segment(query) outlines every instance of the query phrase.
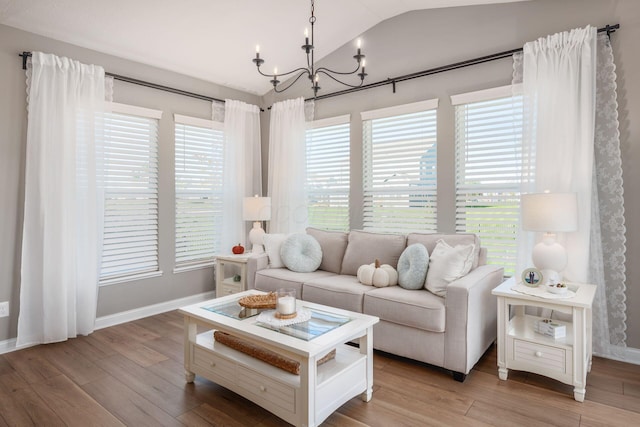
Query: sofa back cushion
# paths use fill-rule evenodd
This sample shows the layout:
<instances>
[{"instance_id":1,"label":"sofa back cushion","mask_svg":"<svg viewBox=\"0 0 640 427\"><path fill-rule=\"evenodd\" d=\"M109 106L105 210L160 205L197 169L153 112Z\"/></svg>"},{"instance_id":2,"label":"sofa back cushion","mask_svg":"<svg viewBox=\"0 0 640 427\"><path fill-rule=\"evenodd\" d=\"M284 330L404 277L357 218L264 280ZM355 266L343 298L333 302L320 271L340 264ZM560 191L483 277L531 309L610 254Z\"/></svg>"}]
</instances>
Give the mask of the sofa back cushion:
<instances>
[{"instance_id":1,"label":"sofa back cushion","mask_svg":"<svg viewBox=\"0 0 640 427\"><path fill-rule=\"evenodd\" d=\"M349 234L348 239L348 243L342 264L341 274L346 275L356 275L359 267L365 264L371 264L375 259L379 260L381 264L388 264L397 269L398 260L406 245L406 239L405 235L376 233L357 230L352 230Z\"/></svg>"},{"instance_id":2,"label":"sofa back cushion","mask_svg":"<svg viewBox=\"0 0 640 427\"><path fill-rule=\"evenodd\" d=\"M474 244L475 246L473 256L472 269L475 269L479 265L480 245L480 241L477 235L472 233L410 233L407 237L407 245L418 243L423 244L431 255L439 239L442 240L450 246L454 247L460 245L467 245Z\"/></svg>"},{"instance_id":3,"label":"sofa back cushion","mask_svg":"<svg viewBox=\"0 0 640 427\"><path fill-rule=\"evenodd\" d=\"M348 241L348 234L343 232L327 231L309 227L305 231L318 241L322 250L322 261L318 269L339 274L341 270L344 256Z\"/></svg>"}]
</instances>

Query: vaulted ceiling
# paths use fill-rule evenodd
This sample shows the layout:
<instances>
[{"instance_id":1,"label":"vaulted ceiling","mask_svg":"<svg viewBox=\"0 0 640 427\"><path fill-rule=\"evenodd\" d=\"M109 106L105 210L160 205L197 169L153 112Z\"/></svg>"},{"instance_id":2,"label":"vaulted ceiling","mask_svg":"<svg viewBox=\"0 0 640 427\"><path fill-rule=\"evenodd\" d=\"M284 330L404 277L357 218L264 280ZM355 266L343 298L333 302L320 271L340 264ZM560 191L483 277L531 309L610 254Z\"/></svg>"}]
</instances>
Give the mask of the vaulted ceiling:
<instances>
[{"instance_id":1,"label":"vaulted ceiling","mask_svg":"<svg viewBox=\"0 0 640 427\"><path fill-rule=\"evenodd\" d=\"M303 65L304 56L301 50L304 29L309 26L310 1L300 0L0 0L0 23L83 47L177 72L204 80L261 95L272 87L267 79L258 77L252 61L257 43L261 46L261 54L269 60L265 65L270 72L275 65L282 71ZM315 28L316 60L320 59L346 43L350 43L368 29L389 18L412 10L519 1L523 0L316 0L315 7L316 24ZM366 39L362 45L366 53Z\"/></svg>"}]
</instances>

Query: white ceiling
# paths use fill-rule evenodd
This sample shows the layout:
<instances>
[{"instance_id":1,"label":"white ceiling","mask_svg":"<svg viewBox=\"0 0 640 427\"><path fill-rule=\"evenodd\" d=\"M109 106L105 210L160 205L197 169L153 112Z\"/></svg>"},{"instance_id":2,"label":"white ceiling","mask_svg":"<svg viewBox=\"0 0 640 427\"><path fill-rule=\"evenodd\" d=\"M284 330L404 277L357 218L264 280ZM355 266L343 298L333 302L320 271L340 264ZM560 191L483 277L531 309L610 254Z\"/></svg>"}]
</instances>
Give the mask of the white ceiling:
<instances>
[{"instance_id":1,"label":"white ceiling","mask_svg":"<svg viewBox=\"0 0 640 427\"><path fill-rule=\"evenodd\" d=\"M87 48L169 70L259 95L266 93L272 87L267 79L258 76L251 60L255 54L255 45L260 44L261 56L267 59L263 67L271 73L274 65L280 70L289 70L303 65L304 57L301 48L304 29L309 26L310 1L300 0L0 0L0 23ZM420 9L520 1L526 0L316 0L315 51L316 60L320 59L382 21L408 11ZM366 40L363 40L363 49L366 54Z\"/></svg>"}]
</instances>

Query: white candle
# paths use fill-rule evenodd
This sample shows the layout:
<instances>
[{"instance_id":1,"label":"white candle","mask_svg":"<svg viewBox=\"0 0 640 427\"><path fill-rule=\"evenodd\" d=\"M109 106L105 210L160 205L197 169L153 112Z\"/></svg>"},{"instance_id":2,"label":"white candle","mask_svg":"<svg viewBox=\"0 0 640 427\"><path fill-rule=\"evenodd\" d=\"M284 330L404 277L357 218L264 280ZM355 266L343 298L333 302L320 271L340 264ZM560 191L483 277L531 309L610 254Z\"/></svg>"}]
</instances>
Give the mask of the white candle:
<instances>
[{"instance_id":1,"label":"white candle","mask_svg":"<svg viewBox=\"0 0 640 427\"><path fill-rule=\"evenodd\" d=\"M277 305L276 309L278 313L283 314L293 314L296 310L296 301L294 297L290 296L285 296L277 299Z\"/></svg>"}]
</instances>

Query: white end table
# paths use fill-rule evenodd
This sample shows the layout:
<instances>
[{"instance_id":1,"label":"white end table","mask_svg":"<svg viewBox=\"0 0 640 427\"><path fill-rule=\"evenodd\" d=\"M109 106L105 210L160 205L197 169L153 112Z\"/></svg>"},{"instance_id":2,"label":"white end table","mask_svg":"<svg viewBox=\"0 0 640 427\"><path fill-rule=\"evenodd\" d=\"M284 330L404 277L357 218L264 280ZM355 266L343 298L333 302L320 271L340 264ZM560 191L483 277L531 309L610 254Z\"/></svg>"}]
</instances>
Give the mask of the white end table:
<instances>
[{"instance_id":1,"label":"white end table","mask_svg":"<svg viewBox=\"0 0 640 427\"><path fill-rule=\"evenodd\" d=\"M509 368L540 374L574 386L574 399L583 403L586 390L586 374L591 369L592 347L592 305L596 289L595 285L571 283L567 284L570 290L574 291L576 295L572 298L550 299L525 294L512 290L517 281L512 277L493 290L492 294L498 296L497 313L498 329L497 334L499 379L507 380ZM539 307L571 315L571 322L557 321L567 326L566 337L556 339L534 332L534 322L542 317L525 314L525 306Z\"/></svg>"},{"instance_id":2,"label":"white end table","mask_svg":"<svg viewBox=\"0 0 640 427\"><path fill-rule=\"evenodd\" d=\"M216 255L216 297L220 297L237 293L246 290L247 262L252 255L249 253L238 255L227 254L223 255ZM231 273L224 268L232 266L235 267ZM235 274L239 274L241 280L235 281L234 279Z\"/></svg>"}]
</instances>

